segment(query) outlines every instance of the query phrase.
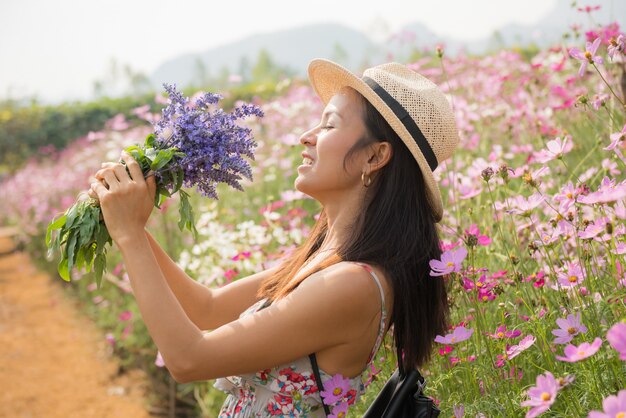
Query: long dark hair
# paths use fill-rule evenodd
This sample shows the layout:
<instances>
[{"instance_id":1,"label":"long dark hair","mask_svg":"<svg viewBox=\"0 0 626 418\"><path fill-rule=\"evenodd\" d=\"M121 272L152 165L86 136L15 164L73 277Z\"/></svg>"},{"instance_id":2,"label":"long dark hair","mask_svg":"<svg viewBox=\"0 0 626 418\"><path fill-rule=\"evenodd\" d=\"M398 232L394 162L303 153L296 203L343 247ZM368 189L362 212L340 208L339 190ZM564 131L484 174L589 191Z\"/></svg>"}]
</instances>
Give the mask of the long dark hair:
<instances>
[{"instance_id":1,"label":"long dark hair","mask_svg":"<svg viewBox=\"0 0 626 418\"><path fill-rule=\"evenodd\" d=\"M344 164L352 155L376 142L388 141L392 147L392 156L386 165L380 169L367 191L363 208L358 212L352 225L346 230L347 238L334 255L324 260L311 274L342 261L360 261L377 265L383 270L393 289L394 302L391 320L395 345L404 351L404 364L406 368L419 367L429 361L435 336L447 330L449 310L446 287L442 279L430 277L429 259L440 258L441 252L436 221L427 198L423 176L415 160L399 137L375 108L360 94L354 91L362 104L366 134L348 152L344 160ZM291 292L305 277L297 281L292 281L301 266L322 245L328 229L326 213L323 209L307 240L286 259L277 273L262 283L257 296L276 300Z\"/></svg>"}]
</instances>

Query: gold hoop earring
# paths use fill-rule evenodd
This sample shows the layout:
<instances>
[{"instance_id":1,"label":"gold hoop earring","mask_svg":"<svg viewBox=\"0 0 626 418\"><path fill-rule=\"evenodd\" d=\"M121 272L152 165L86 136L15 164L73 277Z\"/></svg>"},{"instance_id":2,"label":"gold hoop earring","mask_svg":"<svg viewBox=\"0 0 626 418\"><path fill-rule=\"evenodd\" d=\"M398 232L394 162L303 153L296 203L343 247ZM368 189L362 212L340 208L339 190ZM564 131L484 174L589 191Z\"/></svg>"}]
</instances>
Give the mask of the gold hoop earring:
<instances>
[{"instance_id":1,"label":"gold hoop earring","mask_svg":"<svg viewBox=\"0 0 626 418\"><path fill-rule=\"evenodd\" d=\"M365 172L362 172L362 174L361 179L363 184L366 188L370 186L372 182L372 180L370 176L367 176L367 181L366 183L365 176Z\"/></svg>"}]
</instances>

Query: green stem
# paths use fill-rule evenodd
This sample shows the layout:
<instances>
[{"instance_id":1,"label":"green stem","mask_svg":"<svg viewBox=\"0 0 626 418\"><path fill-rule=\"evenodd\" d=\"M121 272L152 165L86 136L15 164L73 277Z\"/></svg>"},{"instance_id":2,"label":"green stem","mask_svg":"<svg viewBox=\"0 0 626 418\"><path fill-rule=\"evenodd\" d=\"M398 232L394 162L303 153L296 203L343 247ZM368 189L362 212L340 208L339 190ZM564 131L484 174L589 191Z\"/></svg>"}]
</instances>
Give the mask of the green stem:
<instances>
[{"instance_id":1,"label":"green stem","mask_svg":"<svg viewBox=\"0 0 626 418\"><path fill-rule=\"evenodd\" d=\"M591 64L596 70L615 98L621 103L623 109L624 108L626 107L626 106L619 96L615 93L611 86L604 77L593 61Z\"/></svg>"}]
</instances>

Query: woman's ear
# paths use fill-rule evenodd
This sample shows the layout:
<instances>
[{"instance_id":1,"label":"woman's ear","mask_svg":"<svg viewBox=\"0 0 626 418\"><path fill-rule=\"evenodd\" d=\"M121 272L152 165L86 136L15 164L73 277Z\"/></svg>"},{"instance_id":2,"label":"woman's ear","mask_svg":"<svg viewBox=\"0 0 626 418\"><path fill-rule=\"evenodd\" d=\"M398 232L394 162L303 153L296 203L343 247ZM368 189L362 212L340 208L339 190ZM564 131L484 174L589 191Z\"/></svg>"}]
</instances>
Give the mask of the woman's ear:
<instances>
[{"instance_id":1,"label":"woman's ear","mask_svg":"<svg viewBox=\"0 0 626 418\"><path fill-rule=\"evenodd\" d=\"M372 169L374 170L379 169L386 165L390 161L393 151L391 144L386 141L376 143L372 146L373 152L367 162L373 165Z\"/></svg>"}]
</instances>

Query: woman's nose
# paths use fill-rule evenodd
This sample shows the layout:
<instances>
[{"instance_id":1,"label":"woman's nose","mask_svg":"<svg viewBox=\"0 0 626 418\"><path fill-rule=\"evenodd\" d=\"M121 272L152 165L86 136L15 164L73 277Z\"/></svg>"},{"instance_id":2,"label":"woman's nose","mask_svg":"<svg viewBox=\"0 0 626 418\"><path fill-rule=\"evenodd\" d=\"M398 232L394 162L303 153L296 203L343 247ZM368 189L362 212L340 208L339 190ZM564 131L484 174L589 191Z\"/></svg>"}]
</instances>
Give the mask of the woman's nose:
<instances>
[{"instance_id":1,"label":"woman's nose","mask_svg":"<svg viewBox=\"0 0 626 418\"><path fill-rule=\"evenodd\" d=\"M304 145L305 144L309 143L310 144L315 144L316 139L315 128L311 129L310 129L302 134L300 138L300 143Z\"/></svg>"}]
</instances>

